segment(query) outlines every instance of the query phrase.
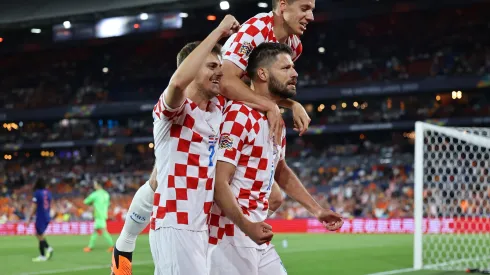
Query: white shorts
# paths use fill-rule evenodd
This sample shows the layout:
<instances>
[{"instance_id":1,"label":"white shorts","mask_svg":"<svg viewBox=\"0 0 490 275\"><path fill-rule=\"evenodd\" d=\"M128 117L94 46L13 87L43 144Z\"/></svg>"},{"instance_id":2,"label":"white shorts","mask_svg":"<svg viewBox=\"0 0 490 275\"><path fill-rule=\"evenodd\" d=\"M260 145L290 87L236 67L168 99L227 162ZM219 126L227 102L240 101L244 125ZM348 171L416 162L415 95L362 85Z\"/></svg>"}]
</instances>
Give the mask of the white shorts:
<instances>
[{"instance_id":1,"label":"white shorts","mask_svg":"<svg viewBox=\"0 0 490 275\"><path fill-rule=\"evenodd\" d=\"M234 246L228 242L224 241L220 241L217 245L210 245L208 257L208 263L210 270L209 275L287 275L287 272L282 262L273 245L269 245L265 250L260 250L255 248L239 247Z\"/></svg>"},{"instance_id":2,"label":"white shorts","mask_svg":"<svg viewBox=\"0 0 490 275\"><path fill-rule=\"evenodd\" d=\"M208 231L193 231L170 228L161 228L156 230L150 230L149 238L151 251L155 267L154 275L207 275L207 261L208 239Z\"/></svg>"}]
</instances>

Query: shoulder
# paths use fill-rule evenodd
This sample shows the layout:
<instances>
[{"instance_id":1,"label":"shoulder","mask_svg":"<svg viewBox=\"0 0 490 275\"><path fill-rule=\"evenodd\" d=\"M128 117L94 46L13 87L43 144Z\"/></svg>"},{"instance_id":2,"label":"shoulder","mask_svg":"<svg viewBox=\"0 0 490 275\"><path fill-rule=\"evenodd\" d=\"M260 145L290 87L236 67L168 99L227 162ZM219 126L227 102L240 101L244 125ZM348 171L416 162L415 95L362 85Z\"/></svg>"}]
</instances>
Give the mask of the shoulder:
<instances>
[{"instance_id":1,"label":"shoulder","mask_svg":"<svg viewBox=\"0 0 490 275\"><path fill-rule=\"evenodd\" d=\"M265 23L266 24L272 23L273 19L273 15L272 12L267 12L269 13L259 13L254 16L246 21L245 22L244 24L251 24L249 25Z\"/></svg>"},{"instance_id":2,"label":"shoulder","mask_svg":"<svg viewBox=\"0 0 490 275\"><path fill-rule=\"evenodd\" d=\"M260 43L261 39L265 39L269 36L269 32L272 31L272 27L273 19L272 12L270 13L260 13L251 18L244 22L241 28L237 37L238 38L242 39L242 37L246 38L248 36L243 36L246 34L254 38L259 40L257 41L254 40L255 44ZM257 46L256 44L252 46Z\"/></svg>"},{"instance_id":3,"label":"shoulder","mask_svg":"<svg viewBox=\"0 0 490 275\"><path fill-rule=\"evenodd\" d=\"M154 121L166 119L167 120L171 120L181 115L190 104L189 100L187 98L182 104L182 105L177 108L172 108L168 106L165 100L165 95L168 90L168 86L164 91L159 98L158 102L155 105L152 113Z\"/></svg>"},{"instance_id":4,"label":"shoulder","mask_svg":"<svg viewBox=\"0 0 490 275\"><path fill-rule=\"evenodd\" d=\"M242 102L230 100L226 106L224 113L223 122L223 129L231 128L244 129L248 132L258 132L262 121L266 121L265 115L258 111L246 105Z\"/></svg>"},{"instance_id":5,"label":"shoulder","mask_svg":"<svg viewBox=\"0 0 490 275\"><path fill-rule=\"evenodd\" d=\"M262 113L248 106L242 102L233 100L229 100L225 107L224 114L231 113L238 113L245 116L250 119L256 121L266 117L262 114Z\"/></svg>"}]
</instances>

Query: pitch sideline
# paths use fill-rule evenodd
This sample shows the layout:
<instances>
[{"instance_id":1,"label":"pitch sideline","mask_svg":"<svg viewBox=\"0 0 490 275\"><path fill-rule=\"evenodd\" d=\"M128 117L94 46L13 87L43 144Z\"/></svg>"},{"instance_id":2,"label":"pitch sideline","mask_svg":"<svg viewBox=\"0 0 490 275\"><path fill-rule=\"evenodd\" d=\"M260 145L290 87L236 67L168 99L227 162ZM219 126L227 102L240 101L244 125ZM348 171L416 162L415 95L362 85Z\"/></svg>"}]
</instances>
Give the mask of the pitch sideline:
<instances>
[{"instance_id":1,"label":"pitch sideline","mask_svg":"<svg viewBox=\"0 0 490 275\"><path fill-rule=\"evenodd\" d=\"M403 269L399 269L387 271L375 273L365 274L368 275L387 275L396 274L407 273L415 271L415 269L413 268L407 268Z\"/></svg>"}]
</instances>

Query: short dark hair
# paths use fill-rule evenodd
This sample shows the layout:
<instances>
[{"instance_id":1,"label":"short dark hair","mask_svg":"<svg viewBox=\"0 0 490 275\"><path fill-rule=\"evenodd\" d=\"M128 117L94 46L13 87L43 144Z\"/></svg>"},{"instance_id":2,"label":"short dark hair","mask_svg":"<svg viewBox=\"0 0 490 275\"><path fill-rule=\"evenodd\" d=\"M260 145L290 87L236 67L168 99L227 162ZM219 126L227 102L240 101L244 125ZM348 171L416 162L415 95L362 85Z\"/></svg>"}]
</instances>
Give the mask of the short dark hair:
<instances>
[{"instance_id":1,"label":"short dark hair","mask_svg":"<svg viewBox=\"0 0 490 275\"><path fill-rule=\"evenodd\" d=\"M275 60L279 54L286 54L293 55L292 49L288 45L280 43L266 42L268 43L263 43L256 47L252 52L249 57L247 69L247 74L253 81L256 77L257 70L261 67L268 66Z\"/></svg>"},{"instance_id":2,"label":"short dark hair","mask_svg":"<svg viewBox=\"0 0 490 275\"><path fill-rule=\"evenodd\" d=\"M46 187L46 184L44 179L41 177L39 177L36 181L34 185L34 190L38 190L47 188Z\"/></svg>"},{"instance_id":3,"label":"short dark hair","mask_svg":"<svg viewBox=\"0 0 490 275\"><path fill-rule=\"evenodd\" d=\"M272 0L272 10L274 10L278 5L281 0ZM285 1L289 3L287 4L291 4L297 0L287 0Z\"/></svg>"},{"instance_id":4,"label":"short dark hair","mask_svg":"<svg viewBox=\"0 0 490 275\"><path fill-rule=\"evenodd\" d=\"M196 49L201 42L202 41L196 41L187 44L180 50L177 56L177 67L179 67L184 60L189 56L192 51ZM216 44L213 48L211 52L219 56L221 56L221 50L222 46L220 44Z\"/></svg>"}]
</instances>

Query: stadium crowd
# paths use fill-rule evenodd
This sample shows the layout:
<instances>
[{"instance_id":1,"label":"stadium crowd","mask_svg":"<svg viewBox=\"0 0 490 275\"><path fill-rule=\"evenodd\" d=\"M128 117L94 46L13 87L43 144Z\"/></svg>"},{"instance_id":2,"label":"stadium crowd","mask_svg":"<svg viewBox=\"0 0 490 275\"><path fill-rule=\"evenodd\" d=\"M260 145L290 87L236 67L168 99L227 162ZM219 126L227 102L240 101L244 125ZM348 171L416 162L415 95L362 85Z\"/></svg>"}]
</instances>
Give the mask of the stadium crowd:
<instances>
[{"instance_id":1,"label":"stadium crowd","mask_svg":"<svg viewBox=\"0 0 490 275\"><path fill-rule=\"evenodd\" d=\"M353 20L349 19L312 23L302 40L305 50L296 65L299 73L299 86L332 85L373 81L384 81L458 75L481 75L490 73L490 51L488 34L490 22L483 9L474 6L460 9L444 9L437 11L417 11L385 15ZM197 33L189 32L184 35L169 34L156 38L141 39L124 37L72 44L63 47L59 45L27 52L2 54L0 69L1 80L0 85L0 106L10 109L29 108L44 108L69 104L90 104L111 101L155 99L166 84L175 65L175 52L187 41L202 39Z\"/></svg>"},{"instance_id":2,"label":"stadium crowd","mask_svg":"<svg viewBox=\"0 0 490 275\"><path fill-rule=\"evenodd\" d=\"M405 217L411 215L412 203L413 170L411 163L413 156L409 153L404 153L406 148L392 146L380 143L375 144L367 140L362 141L357 144L333 145L323 149L317 148L322 137L317 138L294 138L287 150L288 161L307 188L313 193L320 202L337 210L347 217ZM91 181L96 180L103 183L105 188L111 193L111 220L122 220L136 189L147 180L152 167L153 151L147 144L127 145L126 148L98 147L92 151L82 149L69 152L58 152L52 157L41 158L19 154L14 161L2 162L0 181L2 201L0 211L0 222L24 220L30 201L30 197L33 181L40 176L47 176L50 181L50 189L54 194L55 199L51 213L57 221L90 220L92 216L90 209L83 205L82 201L92 188ZM300 218L310 216L300 207L287 199L283 206L275 213L274 218Z\"/></svg>"},{"instance_id":3,"label":"stadium crowd","mask_svg":"<svg viewBox=\"0 0 490 275\"><path fill-rule=\"evenodd\" d=\"M312 119L312 126L327 125L337 125L353 123L377 123L401 121L411 121L431 119L464 118L490 116L490 96L484 91L464 91L459 99L452 97L451 92L439 93L435 94L390 96L374 98L367 98L358 101L353 99L333 100L303 104ZM0 138L0 142L42 142L106 138L119 137L152 137L153 122L148 112L143 112L137 115L112 117L108 118L76 118L47 121L31 121L15 122L16 128L10 127ZM283 115L288 128L292 128L292 114L288 109ZM5 123L4 128L9 128Z\"/></svg>"}]
</instances>

